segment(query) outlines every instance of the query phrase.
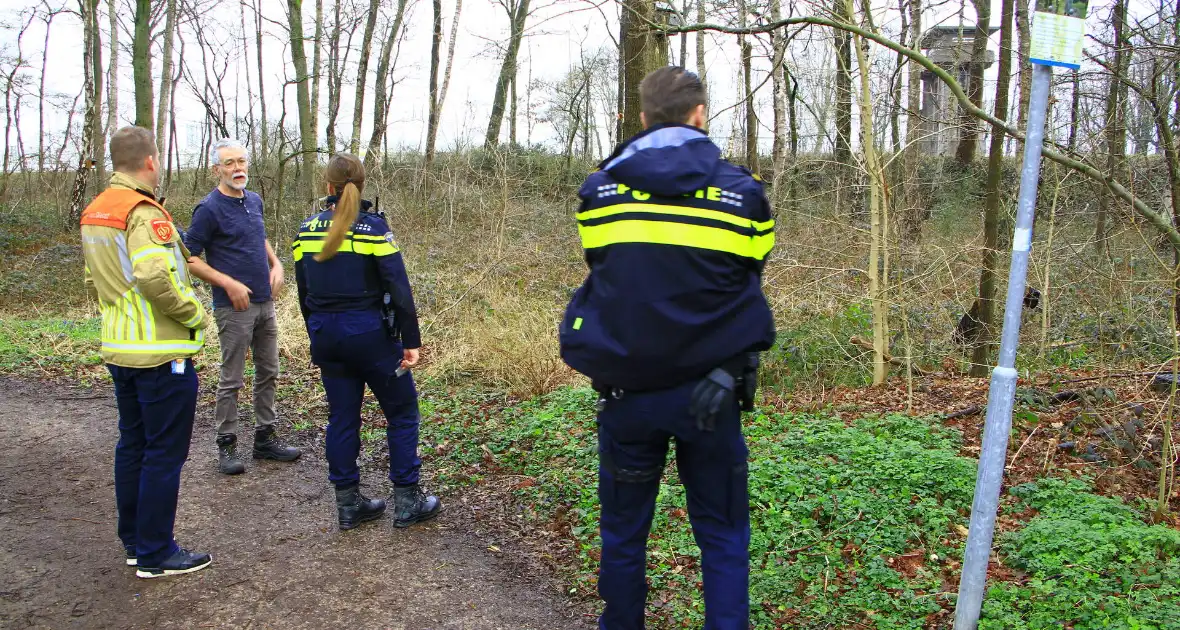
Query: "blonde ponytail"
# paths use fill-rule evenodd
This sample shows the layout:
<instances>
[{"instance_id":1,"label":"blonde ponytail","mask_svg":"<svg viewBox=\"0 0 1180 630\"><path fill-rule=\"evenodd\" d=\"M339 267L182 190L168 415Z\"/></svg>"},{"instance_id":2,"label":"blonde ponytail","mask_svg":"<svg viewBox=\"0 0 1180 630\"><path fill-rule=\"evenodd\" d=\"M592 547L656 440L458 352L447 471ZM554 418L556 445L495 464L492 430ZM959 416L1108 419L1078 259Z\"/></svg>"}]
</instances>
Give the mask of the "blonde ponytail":
<instances>
[{"instance_id":1,"label":"blonde ponytail","mask_svg":"<svg viewBox=\"0 0 1180 630\"><path fill-rule=\"evenodd\" d=\"M356 222L359 215L360 203L360 191L355 183L349 181L344 184L334 208L333 220L321 252L314 255L314 259L318 262L324 262L334 257L338 251L346 236Z\"/></svg>"}]
</instances>

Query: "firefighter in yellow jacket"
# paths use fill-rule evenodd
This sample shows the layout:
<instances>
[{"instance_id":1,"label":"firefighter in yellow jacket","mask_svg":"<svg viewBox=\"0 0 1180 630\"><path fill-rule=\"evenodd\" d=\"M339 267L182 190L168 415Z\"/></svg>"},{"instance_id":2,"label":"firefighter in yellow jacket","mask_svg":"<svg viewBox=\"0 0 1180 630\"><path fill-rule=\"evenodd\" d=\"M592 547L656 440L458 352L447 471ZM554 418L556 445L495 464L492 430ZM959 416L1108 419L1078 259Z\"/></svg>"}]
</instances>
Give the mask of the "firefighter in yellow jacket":
<instances>
[{"instance_id":1,"label":"firefighter in yellow jacket","mask_svg":"<svg viewBox=\"0 0 1180 630\"><path fill-rule=\"evenodd\" d=\"M99 302L102 315L102 357L114 381L120 437L115 450L115 485L119 536L124 546L127 565L136 566L139 578L152 578L188 573L205 568L212 562L208 554L191 552L177 545L173 535L181 468L188 455L193 426L198 384L191 357L201 350L208 317L192 288L186 262L189 255L168 213L152 193L159 182L159 157L152 132L140 127L123 127L111 137L109 149L114 171L109 188L97 196L82 214L81 232L86 265L85 278L88 293Z\"/></svg>"}]
</instances>

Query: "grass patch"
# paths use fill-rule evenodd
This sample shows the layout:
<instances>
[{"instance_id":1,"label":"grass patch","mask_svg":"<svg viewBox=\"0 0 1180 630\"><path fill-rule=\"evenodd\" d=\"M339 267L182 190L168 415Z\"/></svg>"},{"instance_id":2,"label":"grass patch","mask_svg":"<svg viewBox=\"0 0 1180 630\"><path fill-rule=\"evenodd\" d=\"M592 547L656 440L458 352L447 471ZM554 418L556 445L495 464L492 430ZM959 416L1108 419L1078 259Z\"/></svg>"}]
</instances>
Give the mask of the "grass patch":
<instances>
[{"instance_id":1,"label":"grass patch","mask_svg":"<svg viewBox=\"0 0 1180 630\"><path fill-rule=\"evenodd\" d=\"M751 584L752 620L758 628L871 627L880 629L946 627L951 619L966 523L974 486L975 461L960 455L960 434L929 419L892 415L845 420L838 415L756 414L747 418L753 538ZM1123 627L1174 628L1180 613L1176 598L1178 531L1146 525L1137 511L1120 502L1094 495L1083 484L1047 481L1013 490L1017 511L1037 510L1027 525L1002 539L1002 551L1019 573L993 577L993 586L981 628L1059 628L1064 619L1076 619L1075 628ZM425 396L423 436L431 463L446 486L480 482L490 473L514 488L517 512L565 568L573 593L593 594L599 550L594 393L586 389L565 389L502 408L503 398L476 392ZM703 622L698 550L693 541L674 464L663 478L649 548L653 627L699 627Z\"/></svg>"},{"instance_id":2,"label":"grass patch","mask_svg":"<svg viewBox=\"0 0 1180 630\"><path fill-rule=\"evenodd\" d=\"M103 364L99 353L100 341L100 318L62 319L56 318L34 319L0 318L0 372L32 377L59 376L65 374L86 376Z\"/></svg>"}]
</instances>

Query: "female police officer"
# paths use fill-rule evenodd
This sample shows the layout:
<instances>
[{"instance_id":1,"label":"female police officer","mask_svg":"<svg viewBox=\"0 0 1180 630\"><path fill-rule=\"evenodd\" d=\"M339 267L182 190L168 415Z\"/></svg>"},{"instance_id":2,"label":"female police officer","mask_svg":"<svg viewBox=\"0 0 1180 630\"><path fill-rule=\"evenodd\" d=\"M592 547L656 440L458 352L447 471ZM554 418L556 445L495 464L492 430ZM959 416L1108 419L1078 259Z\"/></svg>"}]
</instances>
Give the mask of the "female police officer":
<instances>
[{"instance_id":1,"label":"female police officer","mask_svg":"<svg viewBox=\"0 0 1180 630\"><path fill-rule=\"evenodd\" d=\"M339 526L342 531L382 516L387 505L383 500L366 498L359 489L360 412L366 383L374 393L386 418L396 527L404 527L435 517L442 507L438 499L420 490L417 449L419 417L416 387L408 370L418 362L420 339L417 317L403 259L383 216L372 210L372 203L360 198L365 176L362 163L352 154L337 154L330 159L325 172L327 194L322 211L303 222L293 247L300 307L310 336L312 361L319 366L330 409L326 445L330 481L335 484ZM392 310L392 321L383 316L383 302Z\"/></svg>"}]
</instances>

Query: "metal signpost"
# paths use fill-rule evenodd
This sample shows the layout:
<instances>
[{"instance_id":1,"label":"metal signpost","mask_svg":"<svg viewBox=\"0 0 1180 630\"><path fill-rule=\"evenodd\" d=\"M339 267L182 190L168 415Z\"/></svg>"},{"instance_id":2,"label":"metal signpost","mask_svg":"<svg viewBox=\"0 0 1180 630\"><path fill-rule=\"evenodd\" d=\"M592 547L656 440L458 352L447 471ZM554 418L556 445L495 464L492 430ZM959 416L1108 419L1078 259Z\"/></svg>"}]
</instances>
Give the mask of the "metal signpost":
<instances>
[{"instance_id":1,"label":"metal signpost","mask_svg":"<svg viewBox=\"0 0 1180 630\"><path fill-rule=\"evenodd\" d=\"M1038 0L1033 22L1030 60L1034 65L1016 221L999 359L992 373L979 466L956 609L954 630L976 630L981 612L1006 457L1018 374L1015 367L1031 243L1048 100L1054 66L1077 70L1080 66L1086 7L1085 0Z\"/></svg>"}]
</instances>

